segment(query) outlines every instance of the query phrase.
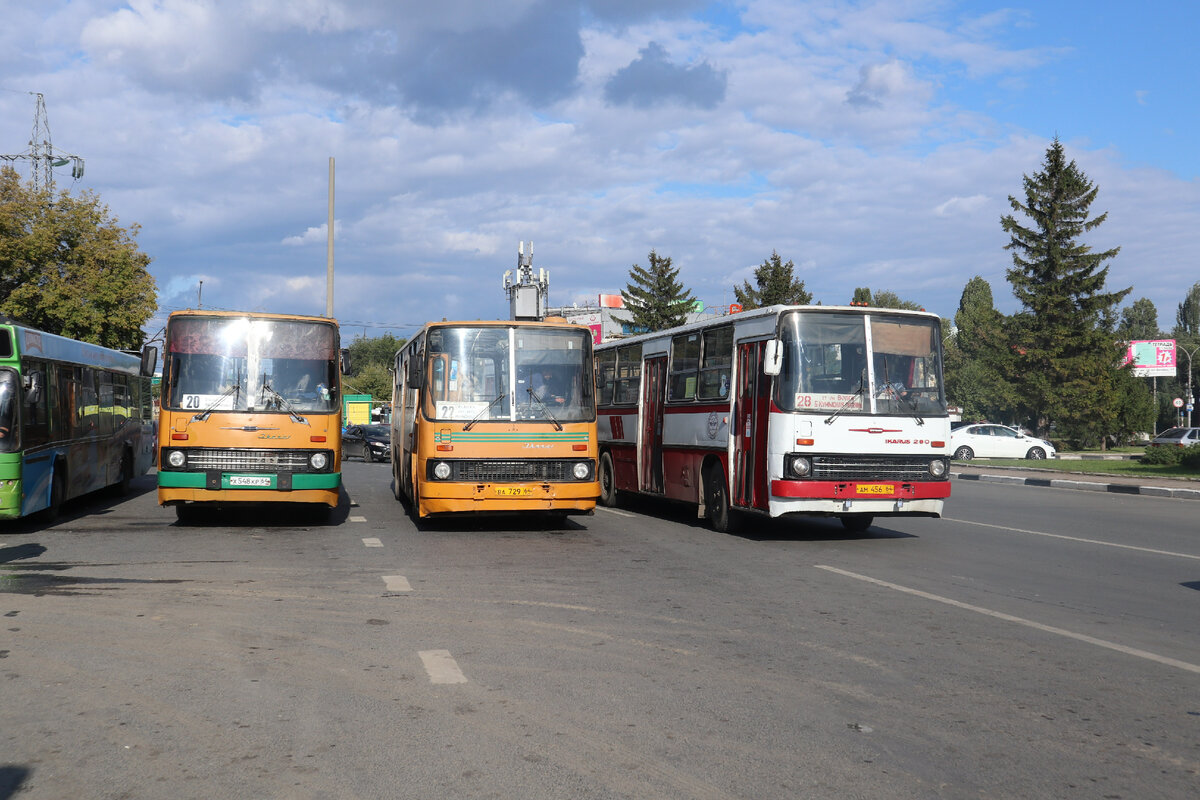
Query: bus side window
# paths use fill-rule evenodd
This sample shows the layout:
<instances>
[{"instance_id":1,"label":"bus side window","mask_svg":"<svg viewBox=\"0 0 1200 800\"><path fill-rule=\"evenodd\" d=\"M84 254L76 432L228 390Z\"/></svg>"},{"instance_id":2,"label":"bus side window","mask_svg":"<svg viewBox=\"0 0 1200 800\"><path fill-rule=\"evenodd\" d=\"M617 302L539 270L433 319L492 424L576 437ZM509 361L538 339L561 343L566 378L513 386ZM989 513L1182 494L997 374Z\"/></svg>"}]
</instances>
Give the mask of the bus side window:
<instances>
[{"instance_id":1,"label":"bus side window","mask_svg":"<svg viewBox=\"0 0 1200 800\"><path fill-rule=\"evenodd\" d=\"M642 348L640 344L618 348L618 356L613 397L614 404L637 404L640 385Z\"/></svg>"},{"instance_id":2,"label":"bus side window","mask_svg":"<svg viewBox=\"0 0 1200 800\"><path fill-rule=\"evenodd\" d=\"M728 398L733 347L733 326L728 326L705 331L703 337L703 350L699 384L699 399L723 399Z\"/></svg>"},{"instance_id":3,"label":"bus side window","mask_svg":"<svg viewBox=\"0 0 1200 800\"><path fill-rule=\"evenodd\" d=\"M700 333L689 333L672 338L668 393L668 400L677 401L695 399L696 393L701 344Z\"/></svg>"},{"instance_id":4,"label":"bus side window","mask_svg":"<svg viewBox=\"0 0 1200 800\"><path fill-rule=\"evenodd\" d=\"M599 404L604 405L612 403L616 369L617 353L616 348L600 352L596 356L596 375L597 399Z\"/></svg>"},{"instance_id":5,"label":"bus side window","mask_svg":"<svg viewBox=\"0 0 1200 800\"><path fill-rule=\"evenodd\" d=\"M47 365L43 362L26 360L25 365L26 375L31 376L35 372L41 376L42 390L36 393L26 392L26 404L24 409L23 432L21 447L26 449L44 444L50 441L50 430L48 414L48 398L50 391L48 380Z\"/></svg>"}]
</instances>

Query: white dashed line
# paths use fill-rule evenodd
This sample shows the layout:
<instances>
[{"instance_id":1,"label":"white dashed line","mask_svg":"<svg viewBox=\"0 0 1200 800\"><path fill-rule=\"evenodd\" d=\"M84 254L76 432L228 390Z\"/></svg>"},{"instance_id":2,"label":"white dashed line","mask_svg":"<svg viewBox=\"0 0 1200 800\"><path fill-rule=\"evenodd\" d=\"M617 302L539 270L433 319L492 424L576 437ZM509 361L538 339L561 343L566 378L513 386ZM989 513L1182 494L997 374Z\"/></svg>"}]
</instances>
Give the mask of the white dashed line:
<instances>
[{"instance_id":1,"label":"white dashed line","mask_svg":"<svg viewBox=\"0 0 1200 800\"><path fill-rule=\"evenodd\" d=\"M943 517L947 521L1021 533L1076 542L1137 551L1153 554L1181 558L1200 560L1200 555L1161 550L1138 546L1044 532L1023 529L981 522Z\"/></svg>"},{"instance_id":2,"label":"white dashed line","mask_svg":"<svg viewBox=\"0 0 1200 800\"><path fill-rule=\"evenodd\" d=\"M431 650L418 652L420 657L429 676L431 684L458 684L468 682L456 662L447 650Z\"/></svg>"},{"instance_id":3,"label":"white dashed line","mask_svg":"<svg viewBox=\"0 0 1200 800\"><path fill-rule=\"evenodd\" d=\"M368 521L365 516L354 515L349 517L349 522L359 522L359 523Z\"/></svg>"},{"instance_id":4,"label":"white dashed line","mask_svg":"<svg viewBox=\"0 0 1200 800\"><path fill-rule=\"evenodd\" d=\"M365 547L383 547L383 544L380 539L376 538L363 538L362 541Z\"/></svg>"},{"instance_id":5,"label":"white dashed line","mask_svg":"<svg viewBox=\"0 0 1200 800\"><path fill-rule=\"evenodd\" d=\"M919 597L1028 627L1041 631L1061 636L1194 673L1200 673L1200 665L1190 663L1067 630L1047 625L1004 613L972 605L959 601L829 566L814 565L819 569Z\"/></svg>"},{"instance_id":6,"label":"white dashed line","mask_svg":"<svg viewBox=\"0 0 1200 800\"><path fill-rule=\"evenodd\" d=\"M405 576L382 576L387 591L396 592L411 592L412 588L409 582Z\"/></svg>"},{"instance_id":7,"label":"white dashed line","mask_svg":"<svg viewBox=\"0 0 1200 800\"><path fill-rule=\"evenodd\" d=\"M634 518L638 515L610 508L599 506L597 506L597 510L629 518Z\"/></svg>"}]
</instances>

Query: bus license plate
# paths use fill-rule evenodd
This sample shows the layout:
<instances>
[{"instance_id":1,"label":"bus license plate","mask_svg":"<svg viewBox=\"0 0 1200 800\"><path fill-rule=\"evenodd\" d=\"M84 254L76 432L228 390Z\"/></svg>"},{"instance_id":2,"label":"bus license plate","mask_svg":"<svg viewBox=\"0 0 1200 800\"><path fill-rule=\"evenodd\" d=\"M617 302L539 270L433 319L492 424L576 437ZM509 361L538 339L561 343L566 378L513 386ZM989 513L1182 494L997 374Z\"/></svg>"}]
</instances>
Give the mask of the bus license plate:
<instances>
[{"instance_id":1,"label":"bus license plate","mask_svg":"<svg viewBox=\"0 0 1200 800\"><path fill-rule=\"evenodd\" d=\"M890 495L894 494L894 486L890 484L860 484L856 486L856 494L861 495Z\"/></svg>"},{"instance_id":2,"label":"bus license plate","mask_svg":"<svg viewBox=\"0 0 1200 800\"><path fill-rule=\"evenodd\" d=\"M534 493L534 489L527 487L499 487L495 489L495 495L503 497L519 497L532 496Z\"/></svg>"},{"instance_id":3,"label":"bus license plate","mask_svg":"<svg viewBox=\"0 0 1200 800\"><path fill-rule=\"evenodd\" d=\"M272 485L272 476L255 476L235 475L228 477L228 486L236 487L270 488Z\"/></svg>"}]
</instances>

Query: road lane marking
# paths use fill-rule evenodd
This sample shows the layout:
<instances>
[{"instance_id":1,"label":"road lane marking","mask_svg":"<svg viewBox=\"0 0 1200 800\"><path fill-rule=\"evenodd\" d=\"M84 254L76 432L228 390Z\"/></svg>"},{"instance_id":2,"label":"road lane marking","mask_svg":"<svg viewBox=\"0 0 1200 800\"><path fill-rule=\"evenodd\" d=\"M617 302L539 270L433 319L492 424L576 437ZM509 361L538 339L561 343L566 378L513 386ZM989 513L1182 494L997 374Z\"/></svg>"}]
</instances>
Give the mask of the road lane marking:
<instances>
[{"instance_id":1,"label":"road lane marking","mask_svg":"<svg viewBox=\"0 0 1200 800\"><path fill-rule=\"evenodd\" d=\"M1039 531L1028 530L993 524L943 517L946 521L1010 531L1064 540L1138 551L1146 553L1182 558L1200 560L1200 555L1189 554L1130 545L1109 542L1098 540L1055 534Z\"/></svg>"},{"instance_id":2,"label":"road lane marking","mask_svg":"<svg viewBox=\"0 0 1200 800\"><path fill-rule=\"evenodd\" d=\"M629 513L606 507L597 506L597 510L629 518L634 518L638 516L635 514Z\"/></svg>"},{"instance_id":3,"label":"road lane marking","mask_svg":"<svg viewBox=\"0 0 1200 800\"><path fill-rule=\"evenodd\" d=\"M387 591L396 592L411 592L412 588L409 582L405 576L382 576Z\"/></svg>"},{"instance_id":4,"label":"road lane marking","mask_svg":"<svg viewBox=\"0 0 1200 800\"><path fill-rule=\"evenodd\" d=\"M1187 671L1200 674L1200 665L1190 663L1060 628L1047 625L1023 618L969 604L946 597L899 585L868 576L825 565L815 565L816 568L897 591L1013 623L1019 624L1041 631L1061 636Z\"/></svg>"},{"instance_id":5,"label":"road lane marking","mask_svg":"<svg viewBox=\"0 0 1200 800\"><path fill-rule=\"evenodd\" d=\"M366 522L367 520L365 516L360 516L356 515L354 516L350 516L349 519L350 522Z\"/></svg>"},{"instance_id":6,"label":"road lane marking","mask_svg":"<svg viewBox=\"0 0 1200 800\"><path fill-rule=\"evenodd\" d=\"M430 650L428 651L420 651L419 654L432 684L457 684L466 683L467 680L451 654L446 650Z\"/></svg>"},{"instance_id":7,"label":"road lane marking","mask_svg":"<svg viewBox=\"0 0 1200 800\"><path fill-rule=\"evenodd\" d=\"M365 547L383 547L383 544L379 538L363 538L362 541Z\"/></svg>"}]
</instances>

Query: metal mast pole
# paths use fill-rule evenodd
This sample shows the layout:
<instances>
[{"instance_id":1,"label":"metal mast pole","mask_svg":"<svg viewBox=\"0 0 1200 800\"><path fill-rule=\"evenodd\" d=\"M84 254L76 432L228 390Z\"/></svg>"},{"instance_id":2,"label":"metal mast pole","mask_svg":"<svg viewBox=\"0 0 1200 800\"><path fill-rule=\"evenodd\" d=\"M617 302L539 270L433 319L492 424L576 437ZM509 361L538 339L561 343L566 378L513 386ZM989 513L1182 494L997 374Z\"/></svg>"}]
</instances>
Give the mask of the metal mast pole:
<instances>
[{"instance_id":1,"label":"metal mast pole","mask_svg":"<svg viewBox=\"0 0 1200 800\"><path fill-rule=\"evenodd\" d=\"M327 240L327 281L326 285L327 293L325 317L333 318L334 300L334 202L335 168L334 158L330 156L329 161Z\"/></svg>"}]
</instances>

